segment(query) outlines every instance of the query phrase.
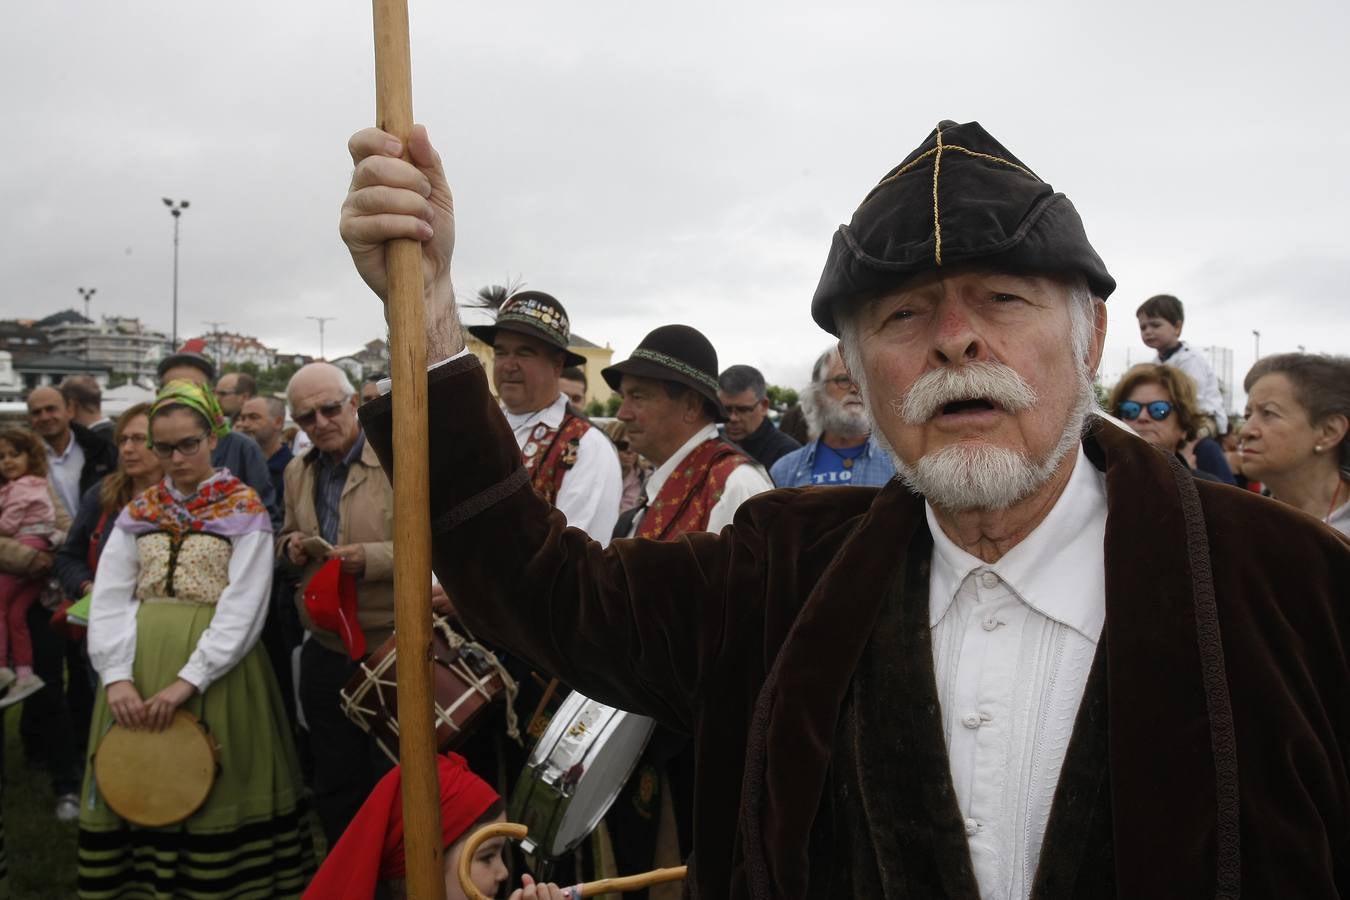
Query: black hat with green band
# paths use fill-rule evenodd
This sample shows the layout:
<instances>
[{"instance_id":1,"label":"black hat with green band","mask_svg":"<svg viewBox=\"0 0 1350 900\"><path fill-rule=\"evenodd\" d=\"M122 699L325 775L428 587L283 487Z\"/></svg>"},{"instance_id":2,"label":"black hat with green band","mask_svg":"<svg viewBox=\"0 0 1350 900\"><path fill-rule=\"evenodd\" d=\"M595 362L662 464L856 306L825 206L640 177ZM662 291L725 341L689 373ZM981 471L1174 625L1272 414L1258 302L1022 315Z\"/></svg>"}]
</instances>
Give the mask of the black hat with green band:
<instances>
[{"instance_id":1,"label":"black hat with green band","mask_svg":"<svg viewBox=\"0 0 1350 900\"><path fill-rule=\"evenodd\" d=\"M603 369L601 374L610 387L618 392L624 375L675 382L689 387L708 400L716 411L716 422L726 422L727 416L718 398L718 361L716 352L710 341L698 330L686 325L666 325L651 331L626 360Z\"/></svg>"}]
</instances>

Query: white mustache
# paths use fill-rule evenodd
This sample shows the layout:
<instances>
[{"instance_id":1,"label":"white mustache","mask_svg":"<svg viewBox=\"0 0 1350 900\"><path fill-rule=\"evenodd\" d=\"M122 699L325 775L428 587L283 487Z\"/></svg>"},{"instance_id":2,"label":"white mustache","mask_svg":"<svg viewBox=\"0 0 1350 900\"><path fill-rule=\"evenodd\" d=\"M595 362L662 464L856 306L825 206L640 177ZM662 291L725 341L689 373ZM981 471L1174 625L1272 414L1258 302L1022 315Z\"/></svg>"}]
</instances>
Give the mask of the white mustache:
<instances>
[{"instance_id":1,"label":"white mustache","mask_svg":"<svg viewBox=\"0 0 1350 900\"><path fill-rule=\"evenodd\" d=\"M904 397L892 401L892 407L897 416L907 424L920 425L928 421L947 404L967 400L986 399L1010 412L1020 412L1034 407L1038 400L1035 390L1011 368L997 362L977 361L955 367L938 369L929 372L919 378Z\"/></svg>"}]
</instances>

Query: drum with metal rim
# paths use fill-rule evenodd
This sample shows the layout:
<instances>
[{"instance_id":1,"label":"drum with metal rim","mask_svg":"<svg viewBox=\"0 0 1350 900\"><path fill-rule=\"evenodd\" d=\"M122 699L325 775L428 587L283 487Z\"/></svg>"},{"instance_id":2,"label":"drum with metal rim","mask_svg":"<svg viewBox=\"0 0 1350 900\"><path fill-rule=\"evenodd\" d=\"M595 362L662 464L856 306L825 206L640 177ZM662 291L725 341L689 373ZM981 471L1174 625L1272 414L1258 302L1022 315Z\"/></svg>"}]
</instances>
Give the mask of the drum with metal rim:
<instances>
[{"instance_id":1,"label":"drum with metal rim","mask_svg":"<svg viewBox=\"0 0 1350 900\"><path fill-rule=\"evenodd\" d=\"M532 752L512 795L509 818L528 827L529 835L520 845L530 855L552 860L572 850L593 831L613 803L634 770L655 726L653 719L630 713L573 692L563 703Z\"/></svg>"},{"instance_id":2,"label":"drum with metal rim","mask_svg":"<svg viewBox=\"0 0 1350 900\"><path fill-rule=\"evenodd\" d=\"M517 686L492 652L459 634L444 616L433 619L433 695L437 745L441 753L455 748L466 738L492 702L500 698L507 702L508 735L517 737L512 700ZM340 692L342 710L353 723L374 737L380 748L395 764L399 764L399 730L397 696L397 659L395 639L393 635L363 662Z\"/></svg>"},{"instance_id":3,"label":"drum with metal rim","mask_svg":"<svg viewBox=\"0 0 1350 900\"><path fill-rule=\"evenodd\" d=\"M183 821L199 810L206 801L213 787L219 763L219 748L203 723L187 710L177 709L166 730L157 732L144 729L134 730L114 724L100 741L93 757L95 782L100 795L112 811L130 823L145 827L163 827Z\"/></svg>"}]
</instances>

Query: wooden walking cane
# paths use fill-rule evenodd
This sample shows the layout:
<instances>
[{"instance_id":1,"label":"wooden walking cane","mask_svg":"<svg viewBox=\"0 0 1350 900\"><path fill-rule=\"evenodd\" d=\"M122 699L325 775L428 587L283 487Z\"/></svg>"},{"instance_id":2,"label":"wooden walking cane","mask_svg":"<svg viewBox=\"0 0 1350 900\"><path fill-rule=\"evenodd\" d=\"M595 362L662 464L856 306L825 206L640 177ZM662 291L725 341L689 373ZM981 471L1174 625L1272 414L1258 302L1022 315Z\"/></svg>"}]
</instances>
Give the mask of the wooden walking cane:
<instances>
[{"instance_id":1,"label":"wooden walking cane","mask_svg":"<svg viewBox=\"0 0 1350 900\"><path fill-rule=\"evenodd\" d=\"M632 876L602 879L573 886L563 889L564 900L576 900L608 893L620 893L645 889L657 884L683 880L687 875L687 866L658 869ZM468 838L460 856L457 874L463 891L469 900L489 900L474 884L470 875L471 865L480 844L495 837L504 836L519 841L528 835L527 826L514 823L493 823L481 827Z\"/></svg>"},{"instance_id":2,"label":"wooden walking cane","mask_svg":"<svg viewBox=\"0 0 1350 900\"><path fill-rule=\"evenodd\" d=\"M399 658L397 692L407 888L409 896L418 900L444 899L438 772L432 708L432 648L430 586L431 567L425 313L420 242L408 238L389 242L386 253L394 434L394 572L396 653ZM409 36L406 0L373 0L378 127L402 140L406 160L413 125Z\"/></svg>"}]
</instances>

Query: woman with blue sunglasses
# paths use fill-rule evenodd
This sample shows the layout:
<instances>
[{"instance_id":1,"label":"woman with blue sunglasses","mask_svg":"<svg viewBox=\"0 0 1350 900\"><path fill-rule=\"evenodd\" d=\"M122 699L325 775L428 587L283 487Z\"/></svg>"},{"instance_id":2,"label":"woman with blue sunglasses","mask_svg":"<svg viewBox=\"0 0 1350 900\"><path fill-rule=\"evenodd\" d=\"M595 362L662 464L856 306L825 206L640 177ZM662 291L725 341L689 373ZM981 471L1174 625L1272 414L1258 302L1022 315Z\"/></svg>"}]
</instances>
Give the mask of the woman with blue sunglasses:
<instances>
[{"instance_id":1,"label":"woman with blue sunglasses","mask_svg":"<svg viewBox=\"0 0 1350 900\"><path fill-rule=\"evenodd\" d=\"M1200 419L1194 382L1185 372L1169 366L1154 364L1141 364L1129 369L1112 391L1108 411L1122 420L1147 441L1165 452L1177 455L1198 478L1234 484L1235 480L1220 445L1209 436L1195 440Z\"/></svg>"}]
</instances>

